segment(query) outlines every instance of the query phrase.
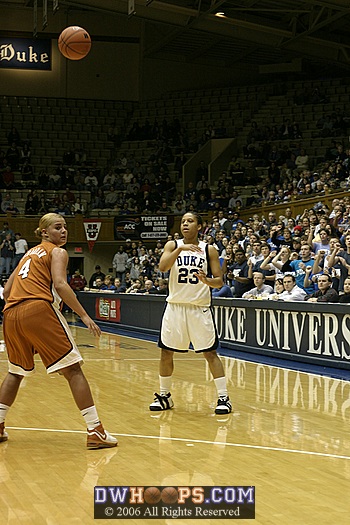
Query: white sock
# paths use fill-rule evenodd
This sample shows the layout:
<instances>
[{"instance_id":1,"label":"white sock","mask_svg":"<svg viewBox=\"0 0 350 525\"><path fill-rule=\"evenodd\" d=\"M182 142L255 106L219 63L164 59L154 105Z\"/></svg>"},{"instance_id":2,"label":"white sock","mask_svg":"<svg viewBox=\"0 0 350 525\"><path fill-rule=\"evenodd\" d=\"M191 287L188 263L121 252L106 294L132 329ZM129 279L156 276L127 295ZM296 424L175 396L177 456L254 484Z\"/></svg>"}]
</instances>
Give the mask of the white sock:
<instances>
[{"instance_id":1,"label":"white sock","mask_svg":"<svg viewBox=\"0 0 350 525\"><path fill-rule=\"evenodd\" d=\"M0 403L0 423L2 423L4 422L8 411L10 407L10 406L5 405Z\"/></svg>"},{"instance_id":2,"label":"white sock","mask_svg":"<svg viewBox=\"0 0 350 525\"><path fill-rule=\"evenodd\" d=\"M160 395L165 395L170 392L172 379L172 376L159 376L160 386Z\"/></svg>"},{"instance_id":3,"label":"white sock","mask_svg":"<svg viewBox=\"0 0 350 525\"><path fill-rule=\"evenodd\" d=\"M221 377L214 379L215 384L217 389L218 397L224 397L228 396L227 385L226 381L226 377L224 376L225 377Z\"/></svg>"},{"instance_id":4,"label":"white sock","mask_svg":"<svg viewBox=\"0 0 350 525\"><path fill-rule=\"evenodd\" d=\"M94 405L85 409L81 410L81 413L89 430L92 430L100 424L100 421L98 416L96 407Z\"/></svg>"}]
</instances>

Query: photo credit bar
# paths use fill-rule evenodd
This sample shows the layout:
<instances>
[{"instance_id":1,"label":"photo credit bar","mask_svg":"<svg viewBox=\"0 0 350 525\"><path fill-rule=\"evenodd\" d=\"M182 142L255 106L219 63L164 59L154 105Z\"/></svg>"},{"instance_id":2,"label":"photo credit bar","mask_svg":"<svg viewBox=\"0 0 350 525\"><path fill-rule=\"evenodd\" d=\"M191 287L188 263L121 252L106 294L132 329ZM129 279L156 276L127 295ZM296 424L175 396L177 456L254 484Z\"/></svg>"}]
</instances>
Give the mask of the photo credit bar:
<instances>
[{"instance_id":1,"label":"photo credit bar","mask_svg":"<svg viewBox=\"0 0 350 525\"><path fill-rule=\"evenodd\" d=\"M94 491L94 519L176 519L180 518L195 519L255 519L255 486L95 486Z\"/></svg>"}]
</instances>

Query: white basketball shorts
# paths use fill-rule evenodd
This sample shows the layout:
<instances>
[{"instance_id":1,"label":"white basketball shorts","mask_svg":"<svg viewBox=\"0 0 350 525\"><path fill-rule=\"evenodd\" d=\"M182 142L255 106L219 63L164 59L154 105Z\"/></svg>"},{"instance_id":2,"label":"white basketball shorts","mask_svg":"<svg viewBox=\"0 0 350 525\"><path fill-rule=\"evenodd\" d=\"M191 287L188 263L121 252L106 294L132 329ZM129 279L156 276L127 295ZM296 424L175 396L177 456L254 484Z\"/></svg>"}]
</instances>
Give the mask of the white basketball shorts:
<instances>
[{"instance_id":1,"label":"white basketball shorts","mask_svg":"<svg viewBox=\"0 0 350 525\"><path fill-rule=\"evenodd\" d=\"M212 311L210 307L205 307L183 304L167 303L163 316L162 321L160 336L158 344L160 348L177 351L187 352L191 343L196 352L215 350L218 346L218 339Z\"/></svg>"}]
</instances>

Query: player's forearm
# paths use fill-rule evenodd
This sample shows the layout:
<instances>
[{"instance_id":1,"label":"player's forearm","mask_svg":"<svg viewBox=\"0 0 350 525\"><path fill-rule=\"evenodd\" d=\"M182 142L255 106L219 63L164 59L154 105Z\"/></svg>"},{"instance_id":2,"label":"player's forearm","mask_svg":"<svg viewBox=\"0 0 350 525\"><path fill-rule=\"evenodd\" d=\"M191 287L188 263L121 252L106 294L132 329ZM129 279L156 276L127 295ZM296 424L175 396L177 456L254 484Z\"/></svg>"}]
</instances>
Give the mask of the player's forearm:
<instances>
[{"instance_id":1,"label":"player's forearm","mask_svg":"<svg viewBox=\"0 0 350 525\"><path fill-rule=\"evenodd\" d=\"M79 316L87 315L85 310L78 300L75 294L68 284L69 283L61 282L63 283L55 284L55 288L57 292L65 304L75 312Z\"/></svg>"},{"instance_id":2,"label":"player's forearm","mask_svg":"<svg viewBox=\"0 0 350 525\"><path fill-rule=\"evenodd\" d=\"M205 284L212 288L220 288L224 285L223 280L221 276L217 276L219 277L206 277Z\"/></svg>"},{"instance_id":3,"label":"player's forearm","mask_svg":"<svg viewBox=\"0 0 350 525\"><path fill-rule=\"evenodd\" d=\"M170 270L175 262L181 251L179 247L169 253L163 253L159 263L159 268L161 272L165 272Z\"/></svg>"}]
</instances>

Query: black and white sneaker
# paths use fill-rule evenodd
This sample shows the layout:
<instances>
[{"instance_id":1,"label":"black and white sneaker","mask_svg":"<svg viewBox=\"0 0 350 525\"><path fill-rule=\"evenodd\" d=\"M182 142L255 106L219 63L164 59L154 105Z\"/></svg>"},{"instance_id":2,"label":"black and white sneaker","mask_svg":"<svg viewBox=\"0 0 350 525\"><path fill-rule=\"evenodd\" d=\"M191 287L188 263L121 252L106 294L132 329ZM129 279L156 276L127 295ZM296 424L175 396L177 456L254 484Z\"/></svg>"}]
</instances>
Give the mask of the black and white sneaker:
<instances>
[{"instance_id":1,"label":"black and white sneaker","mask_svg":"<svg viewBox=\"0 0 350 525\"><path fill-rule=\"evenodd\" d=\"M215 411L215 414L227 414L231 412L232 412L232 405L230 401L228 396L223 396L225 397L219 397Z\"/></svg>"},{"instance_id":2,"label":"black and white sneaker","mask_svg":"<svg viewBox=\"0 0 350 525\"><path fill-rule=\"evenodd\" d=\"M174 403L169 392L168 394L164 395L160 395L156 393L154 394L155 398L153 402L151 403L149 407L151 411L162 411L170 409L174 407Z\"/></svg>"}]
</instances>

